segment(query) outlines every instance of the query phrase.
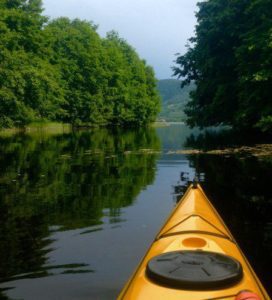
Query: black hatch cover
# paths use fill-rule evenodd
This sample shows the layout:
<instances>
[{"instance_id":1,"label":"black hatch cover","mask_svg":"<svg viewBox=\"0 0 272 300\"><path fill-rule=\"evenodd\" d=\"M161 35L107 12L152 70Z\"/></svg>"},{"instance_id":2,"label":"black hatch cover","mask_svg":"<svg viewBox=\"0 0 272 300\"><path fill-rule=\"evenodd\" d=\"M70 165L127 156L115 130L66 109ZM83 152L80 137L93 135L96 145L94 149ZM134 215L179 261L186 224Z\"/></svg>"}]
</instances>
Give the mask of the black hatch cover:
<instances>
[{"instance_id":1,"label":"black hatch cover","mask_svg":"<svg viewBox=\"0 0 272 300\"><path fill-rule=\"evenodd\" d=\"M151 259L148 263L146 271L148 277L156 283L165 285L171 287L182 289L201 290L205 290L228 287L228 286L233 285L240 281L243 275L242 266L237 260L229 256L217 253L202 251L173 251L175 252L170 252L159 255Z\"/></svg>"}]
</instances>

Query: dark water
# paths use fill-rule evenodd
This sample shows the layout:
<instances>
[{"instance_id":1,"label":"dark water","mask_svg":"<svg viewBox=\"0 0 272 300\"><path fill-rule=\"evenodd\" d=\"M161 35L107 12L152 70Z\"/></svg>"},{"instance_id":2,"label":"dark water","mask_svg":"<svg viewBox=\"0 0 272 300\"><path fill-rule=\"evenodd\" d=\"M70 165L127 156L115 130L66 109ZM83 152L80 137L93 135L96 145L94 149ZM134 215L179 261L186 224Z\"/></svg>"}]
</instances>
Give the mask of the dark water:
<instances>
[{"instance_id":1,"label":"dark water","mask_svg":"<svg viewBox=\"0 0 272 300\"><path fill-rule=\"evenodd\" d=\"M187 147L199 147L200 142L207 147L215 141L190 130L182 125L174 125L166 128L131 130L108 130L104 129L56 134L47 134L42 130L33 134L21 134L0 137L0 299L115 299L124 284L138 263L154 236L173 207L178 196L186 187L187 181L192 179L196 172L201 177L204 189L228 225L271 295L272 237L272 158L238 157L233 156L177 155L173 151Z\"/></svg>"}]
</instances>

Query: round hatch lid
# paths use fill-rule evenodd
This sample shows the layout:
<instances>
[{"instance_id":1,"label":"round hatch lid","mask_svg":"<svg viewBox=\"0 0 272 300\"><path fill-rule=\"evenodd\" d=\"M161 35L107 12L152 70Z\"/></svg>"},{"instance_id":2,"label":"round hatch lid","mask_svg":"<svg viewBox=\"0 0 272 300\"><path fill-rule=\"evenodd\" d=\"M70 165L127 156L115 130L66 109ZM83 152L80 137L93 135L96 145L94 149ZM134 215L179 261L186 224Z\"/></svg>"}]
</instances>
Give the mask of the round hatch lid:
<instances>
[{"instance_id":1,"label":"round hatch lid","mask_svg":"<svg viewBox=\"0 0 272 300\"><path fill-rule=\"evenodd\" d=\"M159 255L151 259L148 263L146 271L148 277L157 283L176 288L183 289L202 290L228 287L240 281L243 275L242 265L235 258L218 253L202 251L173 251L175 252L170 252Z\"/></svg>"}]
</instances>

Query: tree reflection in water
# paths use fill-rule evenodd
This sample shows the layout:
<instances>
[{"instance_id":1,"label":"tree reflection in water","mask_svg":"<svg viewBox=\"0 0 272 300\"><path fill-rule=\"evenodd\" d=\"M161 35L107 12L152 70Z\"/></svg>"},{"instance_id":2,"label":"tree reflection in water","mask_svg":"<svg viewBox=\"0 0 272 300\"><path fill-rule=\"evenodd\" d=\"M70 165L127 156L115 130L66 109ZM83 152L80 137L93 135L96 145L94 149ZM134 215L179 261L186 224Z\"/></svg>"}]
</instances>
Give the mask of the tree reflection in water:
<instances>
[{"instance_id":1,"label":"tree reflection in water","mask_svg":"<svg viewBox=\"0 0 272 300\"><path fill-rule=\"evenodd\" d=\"M96 129L89 131L80 131L68 133L61 135L47 135L42 132L30 135L20 133L15 135L0 138L0 209L1 213L0 224L0 277L1 281L48 276L56 273L60 274L87 272L94 272L91 267L81 264L74 264L46 267L47 253L51 251L51 245L50 233L55 230L67 230L102 224L106 208L111 223L121 222L120 211L122 207L130 205L141 190L154 181L157 153L153 150L160 150L160 143L154 129L143 129L136 130L118 130Z\"/></svg>"}]
</instances>

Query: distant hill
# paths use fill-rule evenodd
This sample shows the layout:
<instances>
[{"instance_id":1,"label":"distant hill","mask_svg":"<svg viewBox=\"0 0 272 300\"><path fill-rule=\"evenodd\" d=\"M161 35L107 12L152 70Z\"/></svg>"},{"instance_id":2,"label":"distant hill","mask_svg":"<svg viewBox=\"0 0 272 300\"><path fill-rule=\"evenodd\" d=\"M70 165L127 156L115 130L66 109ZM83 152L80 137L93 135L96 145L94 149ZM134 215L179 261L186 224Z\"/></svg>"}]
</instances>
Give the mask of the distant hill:
<instances>
[{"instance_id":1,"label":"distant hill","mask_svg":"<svg viewBox=\"0 0 272 300\"><path fill-rule=\"evenodd\" d=\"M178 80L174 79L166 79L164 80L159 80L157 84L158 89L162 99L162 110L158 117L159 119L163 119L167 121L171 121L175 122L186 121L186 116L184 112L184 107L189 99L189 94L193 87L194 86L187 86L181 89L180 84L182 83Z\"/></svg>"}]
</instances>

